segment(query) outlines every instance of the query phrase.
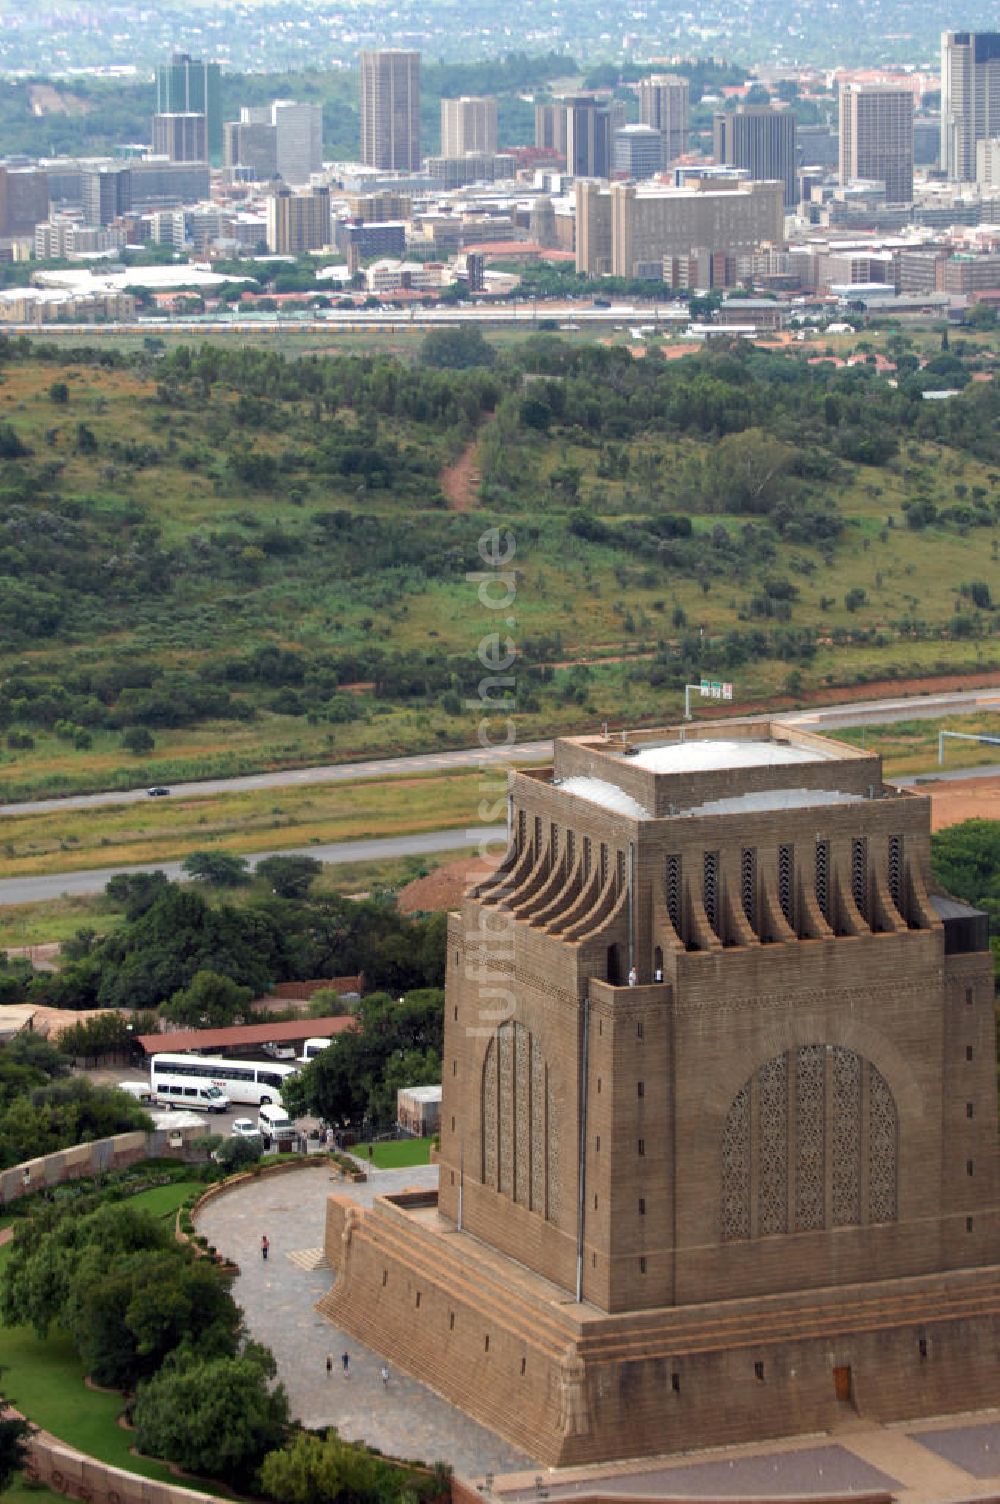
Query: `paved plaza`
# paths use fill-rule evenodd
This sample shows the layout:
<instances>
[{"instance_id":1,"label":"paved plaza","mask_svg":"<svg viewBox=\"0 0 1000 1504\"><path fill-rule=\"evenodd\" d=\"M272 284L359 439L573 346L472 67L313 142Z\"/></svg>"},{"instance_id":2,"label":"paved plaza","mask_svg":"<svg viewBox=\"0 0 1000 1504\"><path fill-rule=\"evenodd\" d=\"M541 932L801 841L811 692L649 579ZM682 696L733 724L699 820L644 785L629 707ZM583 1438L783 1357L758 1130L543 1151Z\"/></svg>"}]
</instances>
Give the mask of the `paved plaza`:
<instances>
[{"instance_id":1,"label":"paved plaza","mask_svg":"<svg viewBox=\"0 0 1000 1504\"><path fill-rule=\"evenodd\" d=\"M905 1504L960 1504L1000 1493L1000 1412L879 1427L858 1417L833 1436L802 1437L559 1472L547 1471L416 1381L392 1369L387 1387L381 1380L382 1357L335 1328L314 1309L334 1278L329 1268L316 1266L322 1249L326 1198L332 1192L351 1195L360 1205L370 1205L374 1196L436 1185L437 1167L372 1172L370 1182L352 1186L333 1176L326 1160L292 1172L249 1181L209 1202L198 1216L198 1229L241 1266L232 1292L244 1310L249 1331L274 1351L294 1414L307 1426L335 1425L345 1438L364 1441L390 1454L429 1462L448 1461L461 1476L477 1479L493 1473L495 1497L503 1504L533 1504L541 1497L568 1503L598 1490L601 1495L796 1499L883 1489ZM270 1244L267 1262L260 1257L260 1239L266 1233ZM341 1354L350 1357L350 1378L342 1376ZM326 1376L326 1355L333 1358L333 1374Z\"/></svg>"},{"instance_id":2,"label":"paved plaza","mask_svg":"<svg viewBox=\"0 0 1000 1504\"><path fill-rule=\"evenodd\" d=\"M253 1336L273 1349L294 1416L309 1428L333 1424L346 1439L361 1440L388 1453L430 1463L444 1459L465 1476L527 1468L531 1460L494 1433L472 1421L419 1382L391 1369L388 1386L381 1379L382 1358L333 1326L314 1309L334 1277L328 1267L309 1268L323 1241L326 1196L333 1192L352 1195L361 1205L370 1205L373 1197L416 1185L436 1187L437 1166L371 1172L370 1182L352 1185L332 1177L328 1160L321 1164L248 1182L208 1203L198 1216L198 1230L241 1266L232 1290ZM350 1378L343 1377L341 1356L346 1350L350 1359ZM269 1237L268 1261L260 1256L261 1235ZM328 1378L325 1366L327 1353L334 1359L334 1373Z\"/></svg>"}]
</instances>

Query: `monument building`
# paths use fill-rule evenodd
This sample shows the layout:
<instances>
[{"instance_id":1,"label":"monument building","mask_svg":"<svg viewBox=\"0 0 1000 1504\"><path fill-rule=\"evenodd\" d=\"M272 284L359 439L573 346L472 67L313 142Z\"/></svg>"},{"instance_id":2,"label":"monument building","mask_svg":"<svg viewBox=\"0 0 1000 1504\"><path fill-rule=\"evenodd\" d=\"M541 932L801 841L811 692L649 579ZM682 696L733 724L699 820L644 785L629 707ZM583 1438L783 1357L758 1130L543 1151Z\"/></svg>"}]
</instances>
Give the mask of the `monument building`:
<instances>
[{"instance_id":1,"label":"monument building","mask_svg":"<svg viewBox=\"0 0 1000 1504\"><path fill-rule=\"evenodd\" d=\"M734 721L618 737L557 740L552 768L510 774L508 851L496 874L469 894L449 922L439 1190L382 1197L365 1213L336 1195L328 1202L327 1251L338 1278L320 1306L335 1321L544 1463L577 1463L825 1429L853 1410L882 1421L1000 1403L997 1126L993 978L984 915L932 890L929 799L885 785L878 755L777 723Z\"/></svg>"}]
</instances>

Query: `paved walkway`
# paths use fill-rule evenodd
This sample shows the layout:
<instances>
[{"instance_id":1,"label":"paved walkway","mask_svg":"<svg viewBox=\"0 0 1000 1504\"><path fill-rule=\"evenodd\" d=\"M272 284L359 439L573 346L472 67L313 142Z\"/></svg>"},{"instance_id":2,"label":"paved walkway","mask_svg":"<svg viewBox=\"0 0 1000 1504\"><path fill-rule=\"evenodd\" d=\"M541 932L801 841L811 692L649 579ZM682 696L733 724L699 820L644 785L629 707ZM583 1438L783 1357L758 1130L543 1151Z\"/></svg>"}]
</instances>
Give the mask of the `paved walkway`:
<instances>
[{"instance_id":1,"label":"paved walkway","mask_svg":"<svg viewBox=\"0 0 1000 1504\"><path fill-rule=\"evenodd\" d=\"M333 1424L347 1440L362 1440L390 1454L433 1463L445 1459L462 1475L478 1475L531 1467L531 1460L413 1379L391 1370L388 1387L380 1379L381 1357L343 1333L315 1311L315 1304L329 1288L333 1274L326 1268L308 1268L323 1243L326 1196L333 1190L354 1195L360 1204L369 1205L374 1197L416 1185L437 1186L437 1167L375 1171L367 1184L332 1183L327 1163L250 1182L209 1202L198 1216L198 1229L241 1266L232 1290L253 1336L273 1349L293 1414L310 1428ZM350 1378L344 1379L340 1359L344 1350L350 1354ZM259 1249L263 1233L270 1239L269 1258L263 1262ZM334 1358L334 1375L327 1377L324 1362L328 1353Z\"/></svg>"},{"instance_id":2,"label":"paved walkway","mask_svg":"<svg viewBox=\"0 0 1000 1504\"><path fill-rule=\"evenodd\" d=\"M315 1266L322 1249L326 1197L333 1188L369 1206L374 1196L436 1183L437 1167L374 1172L366 1185L333 1184L326 1163L248 1183L208 1204L198 1218L199 1229L241 1265L234 1289L252 1334L272 1348L295 1415L309 1426L335 1425L346 1438L366 1441L390 1454L432 1462L443 1458L467 1478L495 1474L494 1496L502 1504L536 1504L539 1478L544 1478L544 1496L567 1503L596 1489L603 1496L670 1493L679 1497L770 1497L787 1500L826 1493L885 1487L904 1504L936 1504L1000 1496L1000 1411L879 1426L856 1415L831 1435L800 1437L555 1472L542 1468L416 1381L393 1371L387 1388L380 1381L381 1357L331 1326L314 1308L331 1283L331 1271ZM271 1242L268 1261L262 1261L258 1247L265 1232ZM340 1356L350 1354L350 1378L343 1378ZM326 1377L326 1354L333 1356L334 1373Z\"/></svg>"}]
</instances>

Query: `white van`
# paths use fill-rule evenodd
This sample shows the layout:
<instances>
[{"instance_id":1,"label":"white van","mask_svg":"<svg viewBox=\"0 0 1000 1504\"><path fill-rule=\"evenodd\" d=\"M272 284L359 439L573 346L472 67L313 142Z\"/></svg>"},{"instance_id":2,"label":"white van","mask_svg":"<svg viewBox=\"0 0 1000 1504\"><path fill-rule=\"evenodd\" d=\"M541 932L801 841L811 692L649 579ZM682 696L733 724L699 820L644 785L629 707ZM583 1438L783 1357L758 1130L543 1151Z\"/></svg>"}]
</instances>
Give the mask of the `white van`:
<instances>
[{"instance_id":1,"label":"white van","mask_svg":"<svg viewBox=\"0 0 1000 1504\"><path fill-rule=\"evenodd\" d=\"M221 1089L210 1082L201 1081L187 1077L174 1078L168 1077L158 1077L153 1092L153 1099L157 1105L173 1109L179 1108L220 1114L228 1111L230 1106L229 1098Z\"/></svg>"},{"instance_id":2,"label":"white van","mask_svg":"<svg viewBox=\"0 0 1000 1504\"><path fill-rule=\"evenodd\" d=\"M329 1048L335 1042L331 1037L310 1037L305 1040L302 1049L302 1053L297 1059L298 1065L305 1065Z\"/></svg>"},{"instance_id":3,"label":"white van","mask_svg":"<svg viewBox=\"0 0 1000 1504\"><path fill-rule=\"evenodd\" d=\"M142 1104L150 1104L154 1101L149 1085L144 1081L122 1081L115 1084L117 1089L125 1093Z\"/></svg>"},{"instance_id":4,"label":"white van","mask_svg":"<svg viewBox=\"0 0 1000 1504\"><path fill-rule=\"evenodd\" d=\"M270 1103L260 1107L257 1127L266 1148L289 1149L297 1136L296 1127L281 1103Z\"/></svg>"}]
</instances>

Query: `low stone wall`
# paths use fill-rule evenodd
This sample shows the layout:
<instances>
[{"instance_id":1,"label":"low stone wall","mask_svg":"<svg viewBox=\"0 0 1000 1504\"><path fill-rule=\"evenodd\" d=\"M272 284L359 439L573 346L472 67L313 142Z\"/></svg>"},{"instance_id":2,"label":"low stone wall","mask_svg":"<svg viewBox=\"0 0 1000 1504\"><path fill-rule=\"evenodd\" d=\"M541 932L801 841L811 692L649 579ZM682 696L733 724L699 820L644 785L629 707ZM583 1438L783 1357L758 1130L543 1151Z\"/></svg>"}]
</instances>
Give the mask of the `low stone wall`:
<instances>
[{"instance_id":1,"label":"low stone wall","mask_svg":"<svg viewBox=\"0 0 1000 1504\"><path fill-rule=\"evenodd\" d=\"M153 1480L97 1460L75 1450L43 1431L36 1431L30 1440L25 1475L57 1492L89 1504L218 1504L217 1496L176 1483ZM17 1415L16 1410L8 1409L6 1415Z\"/></svg>"},{"instance_id":2,"label":"low stone wall","mask_svg":"<svg viewBox=\"0 0 1000 1504\"><path fill-rule=\"evenodd\" d=\"M70 1147L23 1163L0 1172L0 1206L9 1205L24 1196L74 1180L86 1178L122 1168L147 1158L173 1158L184 1160L191 1158L193 1141L206 1133L201 1124L187 1127L170 1128L144 1132L140 1130Z\"/></svg>"}]
</instances>

